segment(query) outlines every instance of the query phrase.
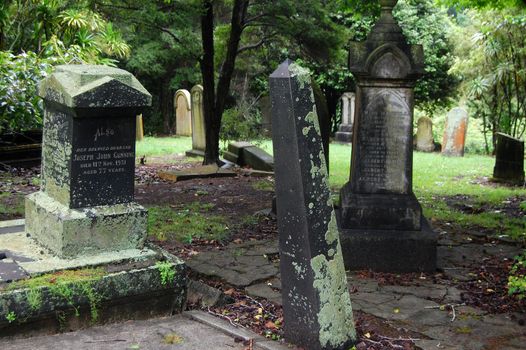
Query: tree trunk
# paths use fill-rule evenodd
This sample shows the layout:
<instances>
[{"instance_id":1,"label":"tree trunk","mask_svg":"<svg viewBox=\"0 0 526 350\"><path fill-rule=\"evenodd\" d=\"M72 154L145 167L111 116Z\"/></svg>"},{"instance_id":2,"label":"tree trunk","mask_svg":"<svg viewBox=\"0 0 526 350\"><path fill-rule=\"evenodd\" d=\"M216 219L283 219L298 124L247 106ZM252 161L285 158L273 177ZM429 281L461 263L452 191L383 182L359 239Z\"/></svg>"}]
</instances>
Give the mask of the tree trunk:
<instances>
[{"instance_id":1,"label":"tree trunk","mask_svg":"<svg viewBox=\"0 0 526 350\"><path fill-rule=\"evenodd\" d=\"M239 44L243 30L244 21L246 16L249 0L234 0L232 15L230 35L227 45L227 50L225 59L221 67L218 80L217 88L214 92L214 69L213 65L214 59L213 26L213 6L211 0L204 0L204 12L201 18L201 26L203 42L203 58L201 62L201 69L203 77L206 142L205 158L202 164L208 164L219 163L219 135L221 124L222 115L225 107L225 102L230 89L230 85L235 66L235 62L238 52Z\"/></svg>"},{"instance_id":2,"label":"tree trunk","mask_svg":"<svg viewBox=\"0 0 526 350\"><path fill-rule=\"evenodd\" d=\"M205 154L203 164L213 164L218 162L219 158L219 129L214 122L216 115L214 106L215 98L214 60L214 43L213 39L214 23L213 0L203 0L203 13L201 16L201 30L203 51L203 55L200 64L203 82L203 105L205 128L205 139L206 143Z\"/></svg>"},{"instance_id":3,"label":"tree trunk","mask_svg":"<svg viewBox=\"0 0 526 350\"><path fill-rule=\"evenodd\" d=\"M174 113L173 92L170 86L170 79L164 79L161 84L160 102L160 106L163 122L163 133L167 135L172 134L173 130Z\"/></svg>"}]
</instances>

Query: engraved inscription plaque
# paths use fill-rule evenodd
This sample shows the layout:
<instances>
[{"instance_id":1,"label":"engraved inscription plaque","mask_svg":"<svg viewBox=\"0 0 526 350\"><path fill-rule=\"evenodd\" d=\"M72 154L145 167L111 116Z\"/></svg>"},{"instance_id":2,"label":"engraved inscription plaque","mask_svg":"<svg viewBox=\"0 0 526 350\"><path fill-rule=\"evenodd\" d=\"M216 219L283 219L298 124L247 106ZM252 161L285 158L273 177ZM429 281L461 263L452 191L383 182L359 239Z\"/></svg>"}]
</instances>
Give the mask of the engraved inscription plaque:
<instances>
[{"instance_id":1,"label":"engraved inscription plaque","mask_svg":"<svg viewBox=\"0 0 526 350\"><path fill-rule=\"evenodd\" d=\"M411 192L411 165L410 140L412 115L409 106L412 91L406 90L395 90L372 88L363 88L363 95L364 102L359 122L360 130L355 157L353 159L353 191L357 193L393 193L402 194Z\"/></svg>"},{"instance_id":2,"label":"engraved inscription plaque","mask_svg":"<svg viewBox=\"0 0 526 350\"><path fill-rule=\"evenodd\" d=\"M73 147L71 158L71 200L70 207L75 208L131 202L134 196L135 128L135 119L127 117L115 118L106 118L82 119L75 124Z\"/></svg>"}]
</instances>

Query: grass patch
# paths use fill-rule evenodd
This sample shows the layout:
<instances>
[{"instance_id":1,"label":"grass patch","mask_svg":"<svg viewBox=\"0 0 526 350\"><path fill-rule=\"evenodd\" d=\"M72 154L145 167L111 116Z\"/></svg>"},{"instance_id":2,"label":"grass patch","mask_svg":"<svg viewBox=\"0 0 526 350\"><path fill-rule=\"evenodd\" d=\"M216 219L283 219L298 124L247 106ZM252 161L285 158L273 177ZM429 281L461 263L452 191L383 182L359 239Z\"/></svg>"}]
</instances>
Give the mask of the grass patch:
<instances>
[{"instance_id":1,"label":"grass patch","mask_svg":"<svg viewBox=\"0 0 526 350\"><path fill-rule=\"evenodd\" d=\"M146 137L141 141L136 141L136 156L139 157L146 156L147 160L152 157L158 157L172 155L179 155L184 156L185 152L192 148L192 141L191 137L179 136L177 137Z\"/></svg>"},{"instance_id":2,"label":"grass patch","mask_svg":"<svg viewBox=\"0 0 526 350\"><path fill-rule=\"evenodd\" d=\"M170 206L153 206L148 208L149 213L148 222L148 234L162 241L169 239L174 239L180 242L186 243L190 243L195 239L200 239L221 241L227 238L228 234L228 228L224 218L216 215L206 215L205 213L215 206L210 203L202 204L198 202L194 202L178 208Z\"/></svg>"},{"instance_id":3,"label":"grass patch","mask_svg":"<svg viewBox=\"0 0 526 350\"><path fill-rule=\"evenodd\" d=\"M270 181L266 180L262 180L255 182L252 184L252 188L256 190L273 192L274 190L274 183Z\"/></svg>"},{"instance_id":4,"label":"grass patch","mask_svg":"<svg viewBox=\"0 0 526 350\"><path fill-rule=\"evenodd\" d=\"M74 299L82 296L88 299L90 306L91 319L94 323L98 318L98 309L102 296L98 294L94 288L94 283L102 278L105 274L105 270L101 268L87 268L89 269L69 270L60 271L10 283L6 288L8 290L27 289L26 295L29 305L32 310L37 311L42 305L42 288L46 286L51 295L63 299L75 310L75 314L79 316L78 306L74 304Z\"/></svg>"},{"instance_id":5,"label":"grass patch","mask_svg":"<svg viewBox=\"0 0 526 350\"><path fill-rule=\"evenodd\" d=\"M0 193L0 211L3 215L8 216L19 217L23 217L25 212L24 197L22 194L15 194L7 192L3 192L5 193Z\"/></svg>"}]
</instances>

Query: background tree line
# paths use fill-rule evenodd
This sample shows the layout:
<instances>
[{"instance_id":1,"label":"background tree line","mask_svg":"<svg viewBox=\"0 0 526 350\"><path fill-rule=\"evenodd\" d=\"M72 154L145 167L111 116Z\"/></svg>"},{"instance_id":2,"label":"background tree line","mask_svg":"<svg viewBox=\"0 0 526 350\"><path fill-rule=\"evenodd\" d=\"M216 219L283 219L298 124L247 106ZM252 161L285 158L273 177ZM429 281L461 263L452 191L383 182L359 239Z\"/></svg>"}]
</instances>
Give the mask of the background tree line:
<instances>
[{"instance_id":1,"label":"background tree line","mask_svg":"<svg viewBox=\"0 0 526 350\"><path fill-rule=\"evenodd\" d=\"M268 93L268 75L286 58L297 60L309 69L325 95L334 126L338 121L338 102L342 92L354 90L354 79L347 69L347 50L349 40L364 40L379 14L379 5L374 1L342 0L306 1L276 0L80 0L6 0L0 6L0 132L38 127L41 120L41 107L35 92L36 82L49 72L53 65L65 63L89 63L115 65L133 72L154 96L154 104L145 116L147 133L169 134L174 132L174 114L173 97L175 90L201 83L205 88L204 104L207 129L207 163L218 161L220 137L251 137L221 130L221 126L249 125L235 129L251 133L257 130L261 117L256 100ZM524 43L526 19L523 0L400 0L394 12L410 42L424 45L427 72L416 87L417 107L431 116L461 99L469 106L472 116L482 119L487 141L486 150L491 153L495 133L500 130L521 138L524 134L526 94L525 73L526 52Z\"/></svg>"}]
</instances>

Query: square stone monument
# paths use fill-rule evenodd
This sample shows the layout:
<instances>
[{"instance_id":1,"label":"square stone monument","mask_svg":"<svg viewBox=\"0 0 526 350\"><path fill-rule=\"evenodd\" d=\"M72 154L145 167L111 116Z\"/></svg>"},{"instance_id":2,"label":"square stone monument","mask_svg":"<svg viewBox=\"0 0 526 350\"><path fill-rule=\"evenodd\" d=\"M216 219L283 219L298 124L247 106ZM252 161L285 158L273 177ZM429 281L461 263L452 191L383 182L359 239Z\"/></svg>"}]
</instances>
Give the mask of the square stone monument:
<instances>
[{"instance_id":1,"label":"square stone monument","mask_svg":"<svg viewBox=\"0 0 526 350\"><path fill-rule=\"evenodd\" d=\"M364 43L351 43L349 58L350 69L357 81L356 114L352 152L350 181L340 191L341 202L340 223L345 263L348 269L370 269L378 271L405 272L416 271L434 271L436 267L436 237L422 215L422 209L412 190L412 164L414 89L416 81L424 73L424 60L422 46L408 44L392 13L397 0L381 0L382 14Z\"/></svg>"},{"instance_id":2,"label":"square stone monument","mask_svg":"<svg viewBox=\"0 0 526 350\"><path fill-rule=\"evenodd\" d=\"M26 232L39 243L61 258L71 258L81 255L128 249L141 248L146 237L147 211L134 201L134 185L136 116L147 106L151 105L151 96L133 75L123 70L104 66L82 65L57 66L54 73L40 84L39 94L44 100L45 107L42 158L42 183L41 190L28 196L26 200Z\"/></svg>"}]
</instances>

